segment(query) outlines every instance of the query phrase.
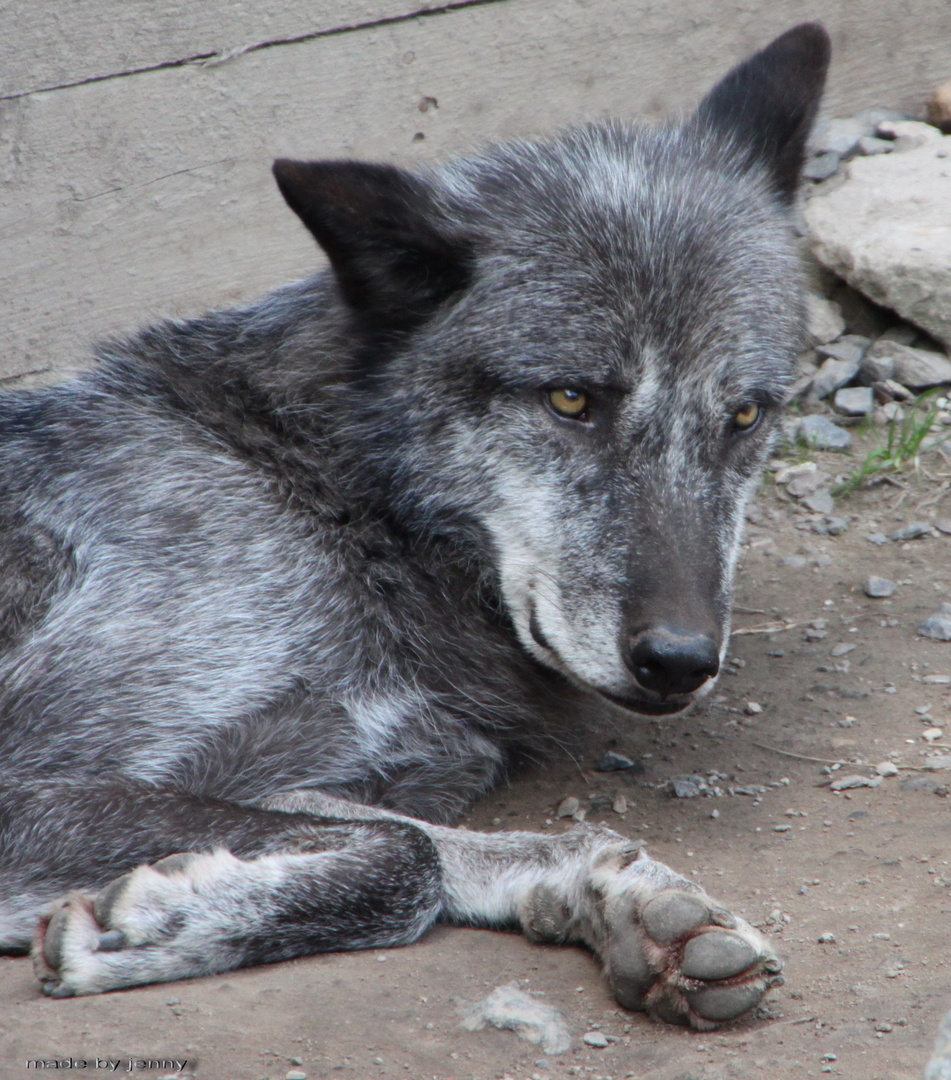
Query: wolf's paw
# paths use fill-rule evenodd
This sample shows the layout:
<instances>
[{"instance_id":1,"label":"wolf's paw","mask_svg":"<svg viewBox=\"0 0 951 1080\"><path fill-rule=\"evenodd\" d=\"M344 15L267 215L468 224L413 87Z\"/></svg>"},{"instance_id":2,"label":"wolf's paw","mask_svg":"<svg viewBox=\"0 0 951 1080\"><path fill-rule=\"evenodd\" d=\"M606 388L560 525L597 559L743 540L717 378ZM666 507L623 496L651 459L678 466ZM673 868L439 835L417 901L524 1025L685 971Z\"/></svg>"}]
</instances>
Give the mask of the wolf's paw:
<instances>
[{"instance_id":1,"label":"wolf's paw","mask_svg":"<svg viewBox=\"0 0 951 1080\"><path fill-rule=\"evenodd\" d=\"M744 1014L757 1005L771 987L782 985L781 963L756 930L712 900L693 883L648 857L640 846L620 842L600 851L586 875L577 909L557 886L541 885L534 889L526 908L524 923L528 935L538 941L570 940L579 936L603 959L607 982L619 1003L629 1009L644 1010L663 1020L709 1030Z\"/></svg>"},{"instance_id":2,"label":"wolf's paw","mask_svg":"<svg viewBox=\"0 0 951 1080\"><path fill-rule=\"evenodd\" d=\"M756 1007L770 988L783 984L781 962L754 928L709 898L696 885L653 860L640 849L627 845L604 852L596 863L591 880L602 922L603 943L600 950L608 983L618 1001L627 1008L644 1009L664 1020L709 1030Z\"/></svg>"},{"instance_id":3,"label":"wolf's paw","mask_svg":"<svg viewBox=\"0 0 951 1080\"><path fill-rule=\"evenodd\" d=\"M66 997L191 976L234 966L212 949L202 949L201 930L209 931L210 885L239 860L223 851L208 855L176 854L117 878L95 895L72 891L40 919L32 951L34 969L48 997Z\"/></svg>"}]
</instances>

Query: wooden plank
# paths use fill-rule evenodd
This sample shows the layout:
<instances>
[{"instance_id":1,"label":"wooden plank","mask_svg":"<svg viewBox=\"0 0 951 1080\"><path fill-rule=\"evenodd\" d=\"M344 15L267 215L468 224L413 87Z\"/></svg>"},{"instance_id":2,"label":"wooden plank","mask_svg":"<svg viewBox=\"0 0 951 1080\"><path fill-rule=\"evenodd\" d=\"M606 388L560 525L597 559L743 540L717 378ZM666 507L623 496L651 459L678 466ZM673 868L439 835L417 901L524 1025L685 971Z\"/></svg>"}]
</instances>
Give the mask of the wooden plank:
<instances>
[{"instance_id":1,"label":"wooden plank","mask_svg":"<svg viewBox=\"0 0 951 1080\"><path fill-rule=\"evenodd\" d=\"M644 1L638 10L614 0L508 0L500 3L250 53L214 66L185 66L0 102L0 312L4 329L0 376L51 367L58 372L82 360L85 342L164 314L186 316L217 305L244 302L321 264L320 254L276 193L268 169L273 156L357 156L412 165L446 157L492 137L534 134L578 120L606 115L655 116L690 107L730 64L801 18L820 15L821 0L774 0L765 11L736 0L717 6L684 0L659 5ZM951 70L951 4L908 0L904 16L884 33L879 0L848 0L825 17L838 44L828 103L835 114L875 105L910 107Z\"/></svg>"},{"instance_id":2,"label":"wooden plank","mask_svg":"<svg viewBox=\"0 0 951 1080\"><path fill-rule=\"evenodd\" d=\"M11 96L183 61L191 57L219 55L265 43L325 33L425 11L442 4L425 0L322 0L318 3L303 3L299 0L199 0L24 0L1 0L0 5L0 97Z\"/></svg>"}]
</instances>

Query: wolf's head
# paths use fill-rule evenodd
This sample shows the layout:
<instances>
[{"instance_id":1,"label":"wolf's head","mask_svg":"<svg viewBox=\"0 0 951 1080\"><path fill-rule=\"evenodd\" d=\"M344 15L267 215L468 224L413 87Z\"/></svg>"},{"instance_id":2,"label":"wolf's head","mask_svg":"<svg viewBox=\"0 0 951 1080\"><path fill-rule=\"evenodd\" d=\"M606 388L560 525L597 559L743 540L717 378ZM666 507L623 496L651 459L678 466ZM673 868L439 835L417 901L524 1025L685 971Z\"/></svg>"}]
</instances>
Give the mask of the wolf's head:
<instances>
[{"instance_id":1,"label":"wolf's head","mask_svg":"<svg viewBox=\"0 0 951 1080\"><path fill-rule=\"evenodd\" d=\"M386 166L338 162L276 162L275 173L284 196L325 248L358 342L352 380L366 456L394 506L429 528L463 524L488 539L500 592L522 645L538 659L628 708L653 715L677 711L712 684L727 646L732 582L745 503L768 452L801 339L800 279L787 219L828 62L828 38L819 25L807 24L791 30L725 77L684 124L662 127L589 126L545 142L515 144L417 176Z\"/></svg>"}]
</instances>

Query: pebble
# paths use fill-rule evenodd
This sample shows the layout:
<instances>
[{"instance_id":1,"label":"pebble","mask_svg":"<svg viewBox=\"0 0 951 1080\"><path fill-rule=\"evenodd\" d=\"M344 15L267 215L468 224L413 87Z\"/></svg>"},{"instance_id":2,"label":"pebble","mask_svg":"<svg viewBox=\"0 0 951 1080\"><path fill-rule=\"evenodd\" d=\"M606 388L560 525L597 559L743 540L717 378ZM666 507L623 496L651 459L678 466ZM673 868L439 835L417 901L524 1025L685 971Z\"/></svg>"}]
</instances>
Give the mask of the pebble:
<instances>
[{"instance_id":1,"label":"pebble","mask_svg":"<svg viewBox=\"0 0 951 1080\"><path fill-rule=\"evenodd\" d=\"M847 654L857 648L855 644L840 642L833 646L830 652L830 656L837 658Z\"/></svg>"},{"instance_id":2,"label":"pebble","mask_svg":"<svg viewBox=\"0 0 951 1080\"><path fill-rule=\"evenodd\" d=\"M865 595L871 598L887 598L893 596L897 589L897 584L891 580L875 576L869 576L864 583L863 588Z\"/></svg>"},{"instance_id":3,"label":"pebble","mask_svg":"<svg viewBox=\"0 0 951 1080\"><path fill-rule=\"evenodd\" d=\"M645 769L643 763L612 751L607 751L603 755L595 766L597 771L604 772L631 770L641 774Z\"/></svg>"},{"instance_id":4,"label":"pebble","mask_svg":"<svg viewBox=\"0 0 951 1080\"><path fill-rule=\"evenodd\" d=\"M869 387L845 387L837 390L834 395L833 406L836 411L846 416L853 417L861 417L869 415L875 407L874 391Z\"/></svg>"},{"instance_id":5,"label":"pebble","mask_svg":"<svg viewBox=\"0 0 951 1080\"><path fill-rule=\"evenodd\" d=\"M928 742L932 743L944 735L943 729L938 727L932 727L921 732L921 738Z\"/></svg>"},{"instance_id":6,"label":"pebble","mask_svg":"<svg viewBox=\"0 0 951 1080\"><path fill-rule=\"evenodd\" d=\"M839 791L867 787L873 788L878 786L881 782L882 778L881 776L870 777L855 774L842 777L832 782L830 786L832 791Z\"/></svg>"},{"instance_id":7,"label":"pebble","mask_svg":"<svg viewBox=\"0 0 951 1080\"><path fill-rule=\"evenodd\" d=\"M891 534L890 539L894 541L908 541L918 539L932 534L932 527L930 523L918 521L910 523Z\"/></svg>"},{"instance_id":8,"label":"pebble","mask_svg":"<svg viewBox=\"0 0 951 1080\"><path fill-rule=\"evenodd\" d=\"M853 377L860 369L861 362L872 345L871 339L862 335L852 334L846 334L829 344L817 347L816 351L818 355L840 361L847 365L853 372Z\"/></svg>"},{"instance_id":9,"label":"pebble","mask_svg":"<svg viewBox=\"0 0 951 1080\"><path fill-rule=\"evenodd\" d=\"M307 1080L307 1073L301 1070L295 1069L288 1071L285 1075L285 1080Z\"/></svg>"},{"instance_id":10,"label":"pebble","mask_svg":"<svg viewBox=\"0 0 951 1080\"><path fill-rule=\"evenodd\" d=\"M763 707L760 703L753 701L749 701L745 703L744 712L748 715L760 715L763 711Z\"/></svg>"},{"instance_id":11,"label":"pebble","mask_svg":"<svg viewBox=\"0 0 951 1080\"><path fill-rule=\"evenodd\" d=\"M894 145L891 140L883 139L872 136L863 136L857 141L856 148L860 156L872 156L884 153L889 153L893 151Z\"/></svg>"},{"instance_id":12,"label":"pebble","mask_svg":"<svg viewBox=\"0 0 951 1080\"><path fill-rule=\"evenodd\" d=\"M826 489L821 489L803 498L802 503L810 510L814 513L826 515L831 515L834 508L834 501L830 492Z\"/></svg>"},{"instance_id":13,"label":"pebble","mask_svg":"<svg viewBox=\"0 0 951 1080\"><path fill-rule=\"evenodd\" d=\"M564 798L558 806L556 812L556 817L560 818L567 817L571 817L578 812L580 805L579 799L573 796Z\"/></svg>"},{"instance_id":14,"label":"pebble","mask_svg":"<svg viewBox=\"0 0 951 1080\"><path fill-rule=\"evenodd\" d=\"M589 1046L597 1048L606 1048L609 1044L609 1040L601 1031L589 1031L583 1035L583 1042Z\"/></svg>"},{"instance_id":15,"label":"pebble","mask_svg":"<svg viewBox=\"0 0 951 1080\"><path fill-rule=\"evenodd\" d=\"M899 772L899 768L892 761L882 761L874 767L877 774L883 777L896 776Z\"/></svg>"},{"instance_id":16,"label":"pebble","mask_svg":"<svg viewBox=\"0 0 951 1080\"><path fill-rule=\"evenodd\" d=\"M612 805L612 810L617 814L622 815L626 813L628 809L628 803L626 797L623 795L617 795L614 799Z\"/></svg>"},{"instance_id":17,"label":"pebble","mask_svg":"<svg viewBox=\"0 0 951 1080\"><path fill-rule=\"evenodd\" d=\"M840 427L827 417L820 414L814 414L802 418L796 428L797 437L817 449L846 449L851 446L852 440L851 433Z\"/></svg>"},{"instance_id":18,"label":"pebble","mask_svg":"<svg viewBox=\"0 0 951 1080\"><path fill-rule=\"evenodd\" d=\"M935 520L934 525L938 531L946 535L951 535L951 518L941 518Z\"/></svg>"},{"instance_id":19,"label":"pebble","mask_svg":"<svg viewBox=\"0 0 951 1080\"><path fill-rule=\"evenodd\" d=\"M918 629L919 635L938 641L951 641L951 603L942 603L938 612L929 617Z\"/></svg>"},{"instance_id":20,"label":"pebble","mask_svg":"<svg viewBox=\"0 0 951 1080\"><path fill-rule=\"evenodd\" d=\"M886 535L880 532L877 532L866 535L865 539L870 542L878 546L880 546L887 543L888 539Z\"/></svg>"},{"instance_id":21,"label":"pebble","mask_svg":"<svg viewBox=\"0 0 951 1080\"><path fill-rule=\"evenodd\" d=\"M841 159L839 154L831 150L817 155L808 162L803 170L803 176L814 181L824 180L835 174L838 169Z\"/></svg>"},{"instance_id":22,"label":"pebble","mask_svg":"<svg viewBox=\"0 0 951 1080\"><path fill-rule=\"evenodd\" d=\"M690 776L678 776L669 778L665 785L668 794L677 798L696 798L710 788L702 777L692 775Z\"/></svg>"},{"instance_id":23,"label":"pebble","mask_svg":"<svg viewBox=\"0 0 951 1080\"><path fill-rule=\"evenodd\" d=\"M838 536L849 530L849 523L848 519L838 516L827 516L823 522L818 523L813 526L813 531L821 535ZM821 564L817 560L817 565Z\"/></svg>"},{"instance_id":24,"label":"pebble","mask_svg":"<svg viewBox=\"0 0 951 1080\"><path fill-rule=\"evenodd\" d=\"M819 935L817 939L817 943L822 944L832 944L836 943L836 937L832 932L827 932Z\"/></svg>"},{"instance_id":25,"label":"pebble","mask_svg":"<svg viewBox=\"0 0 951 1080\"><path fill-rule=\"evenodd\" d=\"M797 498L801 498L814 492L830 480L830 476L817 468L791 477L787 480L787 490L789 494Z\"/></svg>"}]
</instances>

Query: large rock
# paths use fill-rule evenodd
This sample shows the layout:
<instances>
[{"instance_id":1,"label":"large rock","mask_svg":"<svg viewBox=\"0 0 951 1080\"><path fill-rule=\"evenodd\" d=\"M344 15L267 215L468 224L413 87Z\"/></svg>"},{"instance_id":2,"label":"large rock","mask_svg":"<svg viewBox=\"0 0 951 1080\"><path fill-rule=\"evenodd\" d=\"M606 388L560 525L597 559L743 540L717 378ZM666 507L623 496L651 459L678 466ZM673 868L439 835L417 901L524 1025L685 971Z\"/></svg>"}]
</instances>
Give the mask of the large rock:
<instances>
[{"instance_id":1,"label":"large rock","mask_svg":"<svg viewBox=\"0 0 951 1080\"><path fill-rule=\"evenodd\" d=\"M877 375L872 382L892 378L903 385L915 390L921 390L945 384L951 384L951 360L935 352L910 347L894 341L880 340L873 345L863 360L863 373L867 371L871 375Z\"/></svg>"},{"instance_id":2,"label":"large rock","mask_svg":"<svg viewBox=\"0 0 951 1080\"><path fill-rule=\"evenodd\" d=\"M890 307L951 348L951 139L929 125L908 121L889 125L895 137L895 153L853 159L845 168L846 181L826 194L818 193L806 204L805 215L815 253L820 261L874 301Z\"/></svg>"}]
</instances>

